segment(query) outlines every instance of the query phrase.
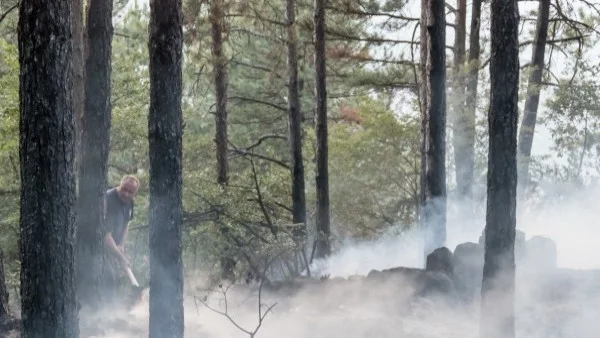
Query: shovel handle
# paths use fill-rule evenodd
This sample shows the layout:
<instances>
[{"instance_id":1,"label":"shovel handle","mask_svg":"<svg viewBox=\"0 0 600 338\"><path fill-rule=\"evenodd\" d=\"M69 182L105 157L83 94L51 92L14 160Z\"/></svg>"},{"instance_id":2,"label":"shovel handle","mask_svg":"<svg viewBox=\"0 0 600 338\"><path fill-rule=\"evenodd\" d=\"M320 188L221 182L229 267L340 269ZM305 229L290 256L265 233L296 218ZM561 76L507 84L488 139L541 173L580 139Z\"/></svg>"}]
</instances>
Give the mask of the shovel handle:
<instances>
[{"instance_id":1,"label":"shovel handle","mask_svg":"<svg viewBox=\"0 0 600 338\"><path fill-rule=\"evenodd\" d=\"M133 286L139 287L139 284L132 271L130 267L126 267L126 271L131 282Z\"/></svg>"}]
</instances>

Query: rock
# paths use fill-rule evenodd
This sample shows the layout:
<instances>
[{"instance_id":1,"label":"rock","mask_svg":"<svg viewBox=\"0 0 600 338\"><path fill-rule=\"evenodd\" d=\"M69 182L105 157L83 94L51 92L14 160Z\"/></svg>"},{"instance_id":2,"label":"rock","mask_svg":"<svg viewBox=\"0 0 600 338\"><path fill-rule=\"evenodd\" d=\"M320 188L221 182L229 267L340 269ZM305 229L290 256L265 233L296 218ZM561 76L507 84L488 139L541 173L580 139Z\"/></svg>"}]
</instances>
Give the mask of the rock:
<instances>
[{"instance_id":1,"label":"rock","mask_svg":"<svg viewBox=\"0 0 600 338\"><path fill-rule=\"evenodd\" d=\"M445 272L441 271L426 271L419 279L420 290L418 292L419 295L423 297L440 297L448 299L456 299L457 292L453 282L449 276Z\"/></svg>"},{"instance_id":2,"label":"rock","mask_svg":"<svg viewBox=\"0 0 600 338\"><path fill-rule=\"evenodd\" d=\"M366 277L359 275L352 275L348 276L347 280L350 281L360 281L364 279Z\"/></svg>"},{"instance_id":3,"label":"rock","mask_svg":"<svg viewBox=\"0 0 600 338\"><path fill-rule=\"evenodd\" d=\"M526 255L523 266L527 272L542 272L557 268L557 247L555 242L550 238L543 236L534 236L526 242Z\"/></svg>"},{"instance_id":4,"label":"rock","mask_svg":"<svg viewBox=\"0 0 600 338\"><path fill-rule=\"evenodd\" d=\"M454 283L457 290L463 297L469 300L480 293L481 287L483 269L484 255L483 245L471 242L467 242L458 245L455 250L452 259L454 267Z\"/></svg>"},{"instance_id":5,"label":"rock","mask_svg":"<svg viewBox=\"0 0 600 338\"><path fill-rule=\"evenodd\" d=\"M448 277L452 277L454 273L454 269L452 259L452 253L447 247L442 247L435 250L427 256L426 263L425 271L437 271L445 273Z\"/></svg>"},{"instance_id":6,"label":"rock","mask_svg":"<svg viewBox=\"0 0 600 338\"><path fill-rule=\"evenodd\" d=\"M445 248L440 248L428 255L431 257L429 266L431 270L403 267L397 267L380 271L372 270L369 274L366 280L376 287L380 287L389 283L396 284L400 289L395 292L400 292L410 295L409 297L432 297L443 298L447 300L456 300L457 293L452 280L448 275L448 269L452 266L450 249Z\"/></svg>"}]
</instances>

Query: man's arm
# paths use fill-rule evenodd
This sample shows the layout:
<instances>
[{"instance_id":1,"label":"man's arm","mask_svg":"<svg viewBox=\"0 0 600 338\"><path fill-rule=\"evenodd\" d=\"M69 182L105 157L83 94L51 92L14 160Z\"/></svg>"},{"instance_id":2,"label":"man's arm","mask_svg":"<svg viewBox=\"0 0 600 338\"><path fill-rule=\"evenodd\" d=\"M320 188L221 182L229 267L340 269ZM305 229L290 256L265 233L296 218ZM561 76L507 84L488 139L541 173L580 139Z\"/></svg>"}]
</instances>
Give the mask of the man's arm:
<instances>
[{"instance_id":1,"label":"man's arm","mask_svg":"<svg viewBox=\"0 0 600 338\"><path fill-rule=\"evenodd\" d=\"M126 243L128 232L130 222L125 225L125 228L122 237L121 244L117 247L119 247L120 251L124 253L124 248Z\"/></svg>"},{"instance_id":2,"label":"man's arm","mask_svg":"<svg viewBox=\"0 0 600 338\"><path fill-rule=\"evenodd\" d=\"M127 266L130 266L129 262L123 253L116 244L113 237L111 232L107 232L104 238L104 243L105 247L109 250L111 254L115 255L118 260L123 264Z\"/></svg>"}]
</instances>

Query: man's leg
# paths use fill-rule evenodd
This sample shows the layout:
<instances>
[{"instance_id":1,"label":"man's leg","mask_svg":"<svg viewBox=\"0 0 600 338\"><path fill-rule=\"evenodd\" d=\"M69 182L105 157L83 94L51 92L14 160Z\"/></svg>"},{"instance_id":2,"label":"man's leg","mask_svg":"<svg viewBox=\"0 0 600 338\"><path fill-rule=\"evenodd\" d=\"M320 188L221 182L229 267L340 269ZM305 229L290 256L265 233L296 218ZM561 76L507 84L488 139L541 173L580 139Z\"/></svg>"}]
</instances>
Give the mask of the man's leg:
<instances>
[{"instance_id":1,"label":"man's leg","mask_svg":"<svg viewBox=\"0 0 600 338\"><path fill-rule=\"evenodd\" d=\"M105 304L110 306L113 305L117 298L116 292L118 284L118 276L116 268L114 258L105 256L104 259L102 291L103 296Z\"/></svg>"}]
</instances>

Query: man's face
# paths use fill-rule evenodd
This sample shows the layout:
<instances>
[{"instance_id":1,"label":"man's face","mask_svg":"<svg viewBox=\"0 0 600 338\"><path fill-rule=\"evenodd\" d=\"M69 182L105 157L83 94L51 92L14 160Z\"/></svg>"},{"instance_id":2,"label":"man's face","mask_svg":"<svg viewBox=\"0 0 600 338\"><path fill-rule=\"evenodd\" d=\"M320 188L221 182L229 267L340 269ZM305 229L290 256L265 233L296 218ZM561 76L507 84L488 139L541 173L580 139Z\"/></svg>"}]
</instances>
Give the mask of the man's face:
<instances>
[{"instance_id":1,"label":"man's face","mask_svg":"<svg viewBox=\"0 0 600 338\"><path fill-rule=\"evenodd\" d=\"M118 190L118 194L121 200L125 202L129 202L133 200L137 193L138 189L136 182L133 180L129 179L124 182L121 185Z\"/></svg>"}]
</instances>

